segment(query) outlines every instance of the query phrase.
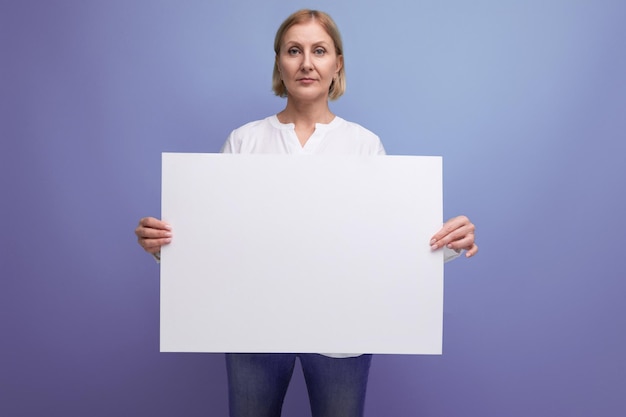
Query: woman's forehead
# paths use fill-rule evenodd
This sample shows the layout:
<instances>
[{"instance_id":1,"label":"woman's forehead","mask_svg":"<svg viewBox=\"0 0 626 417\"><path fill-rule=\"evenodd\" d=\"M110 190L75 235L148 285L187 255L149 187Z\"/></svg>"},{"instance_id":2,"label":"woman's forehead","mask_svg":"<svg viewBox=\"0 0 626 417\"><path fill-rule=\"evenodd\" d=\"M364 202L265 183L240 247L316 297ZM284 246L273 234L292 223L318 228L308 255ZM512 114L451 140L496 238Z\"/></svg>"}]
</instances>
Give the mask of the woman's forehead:
<instances>
[{"instance_id":1,"label":"woman's forehead","mask_svg":"<svg viewBox=\"0 0 626 417\"><path fill-rule=\"evenodd\" d=\"M311 20L311 21L295 24L288 29L283 36L282 43L285 44L290 42L307 43L315 43L324 42L332 44L333 42L331 37L320 23L315 20Z\"/></svg>"}]
</instances>

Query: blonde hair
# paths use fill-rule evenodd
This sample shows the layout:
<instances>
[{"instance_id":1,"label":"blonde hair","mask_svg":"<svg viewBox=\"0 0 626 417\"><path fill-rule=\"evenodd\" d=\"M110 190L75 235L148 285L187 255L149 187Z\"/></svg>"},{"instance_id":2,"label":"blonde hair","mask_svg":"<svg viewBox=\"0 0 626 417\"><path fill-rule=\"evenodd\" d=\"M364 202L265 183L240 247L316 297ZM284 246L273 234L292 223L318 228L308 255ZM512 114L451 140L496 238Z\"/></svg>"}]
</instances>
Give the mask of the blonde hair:
<instances>
[{"instance_id":1,"label":"blonde hair","mask_svg":"<svg viewBox=\"0 0 626 417\"><path fill-rule=\"evenodd\" d=\"M287 97L287 90L281 78L278 66L278 59L283 38L288 29L295 25L315 21L320 24L330 37L334 43L336 55L343 56L343 48L340 33L333 19L328 14L316 10L304 9L296 12L289 16L280 26L276 34L274 44L274 49L276 56L273 72L272 85L272 89L277 96L283 97ZM331 84L329 90L329 100L337 100L345 91L345 66L342 65L336 77Z\"/></svg>"}]
</instances>

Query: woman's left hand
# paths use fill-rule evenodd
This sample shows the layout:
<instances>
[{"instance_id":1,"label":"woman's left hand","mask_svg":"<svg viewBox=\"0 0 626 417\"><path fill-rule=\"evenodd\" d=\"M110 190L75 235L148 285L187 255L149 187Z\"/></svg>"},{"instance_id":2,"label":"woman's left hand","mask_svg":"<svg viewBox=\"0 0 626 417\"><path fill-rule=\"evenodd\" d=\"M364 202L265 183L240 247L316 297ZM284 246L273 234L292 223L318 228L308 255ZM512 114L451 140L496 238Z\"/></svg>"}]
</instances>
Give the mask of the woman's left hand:
<instances>
[{"instance_id":1,"label":"woman's left hand","mask_svg":"<svg viewBox=\"0 0 626 417\"><path fill-rule=\"evenodd\" d=\"M445 246L458 251L463 250L467 251L465 256L469 258L477 253L478 247L475 243L475 225L465 216L458 216L447 221L443 226L432 238L430 242L432 250L436 250Z\"/></svg>"}]
</instances>

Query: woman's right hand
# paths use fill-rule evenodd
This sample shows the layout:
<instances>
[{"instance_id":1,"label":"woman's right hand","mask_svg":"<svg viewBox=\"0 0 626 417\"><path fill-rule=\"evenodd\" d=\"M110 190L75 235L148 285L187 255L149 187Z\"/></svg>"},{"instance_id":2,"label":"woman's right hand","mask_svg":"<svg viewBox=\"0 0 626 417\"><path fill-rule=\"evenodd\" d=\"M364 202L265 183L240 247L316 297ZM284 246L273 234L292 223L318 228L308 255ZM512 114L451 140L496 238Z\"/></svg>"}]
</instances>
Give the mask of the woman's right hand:
<instances>
[{"instance_id":1,"label":"woman's right hand","mask_svg":"<svg viewBox=\"0 0 626 417\"><path fill-rule=\"evenodd\" d=\"M138 243L142 246L145 251L151 254L156 254L160 252L161 246L171 243L172 235L171 226L165 222L152 217L145 217L140 220L139 224L135 230L138 239Z\"/></svg>"}]
</instances>

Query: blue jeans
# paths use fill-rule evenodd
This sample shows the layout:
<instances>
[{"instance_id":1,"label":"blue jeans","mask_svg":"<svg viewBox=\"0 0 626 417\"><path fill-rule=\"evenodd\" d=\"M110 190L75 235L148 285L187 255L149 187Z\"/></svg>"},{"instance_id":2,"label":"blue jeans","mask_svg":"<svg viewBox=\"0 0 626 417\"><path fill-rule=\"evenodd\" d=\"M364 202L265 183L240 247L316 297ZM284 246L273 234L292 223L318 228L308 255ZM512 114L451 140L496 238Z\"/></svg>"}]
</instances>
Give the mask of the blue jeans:
<instances>
[{"instance_id":1,"label":"blue jeans","mask_svg":"<svg viewBox=\"0 0 626 417\"><path fill-rule=\"evenodd\" d=\"M230 353L226 355L228 380L230 417L280 417L284 398L294 369L296 358L300 359L307 387L313 417L362 417L368 376L372 355L366 355L350 358L332 358L317 354L264 354Z\"/></svg>"}]
</instances>

